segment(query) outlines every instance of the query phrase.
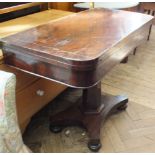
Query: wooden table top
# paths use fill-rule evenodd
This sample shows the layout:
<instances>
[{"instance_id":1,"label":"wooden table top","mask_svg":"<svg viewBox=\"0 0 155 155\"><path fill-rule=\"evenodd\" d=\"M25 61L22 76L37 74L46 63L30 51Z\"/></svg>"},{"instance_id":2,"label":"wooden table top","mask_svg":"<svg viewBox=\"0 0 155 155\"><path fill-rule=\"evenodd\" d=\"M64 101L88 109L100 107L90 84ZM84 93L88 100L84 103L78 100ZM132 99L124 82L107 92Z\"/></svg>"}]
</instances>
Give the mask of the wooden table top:
<instances>
[{"instance_id":1,"label":"wooden table top","mask_svg":"<svg viewBox=\"0 0 155 155\"><path fill-rule=\"evenodd\" d=\"M152 17L148 15L144 15L142 14L124 11L114 11L102 9L91 9L93 10L86 11L65 17L62 19L39 26L28 30L2 39L2 42L6 43L6 44L15 46L29 51L38 55L41 55L49 58L54 56L58 58L73 60L85 61L97 58L104 54L107 50L114 46L119 42L132 33L141 27L146 23L152 19Z\"/></svg>"},{"instance_id":2,"label":"wooden table top","mask_svg":"<svg viewBox=\"0 0 155 155\"><path fill-rule=\"evenodd\" d=\"M112 10L96 8L67 16L57 20L53 21L47 23L16 34L1 39L2 49L6 57L5 62L7 64L29 72L41 76L75 87L90 87L96 83L114 66L127 56L131 51L145 40L146 41L148 36L149 28L152 23L153 16L151 16L138 13L119 10Z\"/></svg>"},{"instance_id":3,"label":"wooden table top","mask_svg":"<svg viewBox=\"0 0 155 155\"><path fill-rule=\"evenodd\" d=\"M13 19L8 21L2 22L0 24L0 38L3 38L20 32L31 28L40 25L44 24L48 22L56 19L61 18L68 15L73 14L73 12L64 11L60 10L50 9L51 10L47 10L35 13L21 17ZM2 57L2 53L0 49L0 60Z\"/></svg>"}]
</instances>

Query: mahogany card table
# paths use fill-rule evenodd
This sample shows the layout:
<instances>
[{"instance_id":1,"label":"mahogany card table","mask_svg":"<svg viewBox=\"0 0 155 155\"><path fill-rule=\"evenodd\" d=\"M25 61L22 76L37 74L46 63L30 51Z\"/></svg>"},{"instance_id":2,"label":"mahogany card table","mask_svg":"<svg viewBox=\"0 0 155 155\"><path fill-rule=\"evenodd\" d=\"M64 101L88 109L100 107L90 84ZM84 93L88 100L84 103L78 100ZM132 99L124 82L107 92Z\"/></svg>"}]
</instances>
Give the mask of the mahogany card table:
<instances>
[{"instance_id":1,"label":"mahogany card table","mask_svg":"<svg viewBox=\"0 0 155 155\"><path fill-rule=\"evenodd\" d=\"M101 93L101 80L113 67L119 63L136 47L145 41L146 41L149 34L149 29L152 24L153 17L151 16L133 12L95 8L65 17L30 29L1 39L1 47L3 51L5 64L15 67L18 69L52 80L65 85L79 89L82 89L82 96L78 101L78 103L66 110L50 118L50 130L54 132L58 132L68 125L78 125L84 127L87 131L89 136L88 147L93 151L97 151L101 148L100 135L100 131L101 123L104 122L109 115L126 109L128 100L127 96L114 96Z\"/></svg>"}]
</instances>

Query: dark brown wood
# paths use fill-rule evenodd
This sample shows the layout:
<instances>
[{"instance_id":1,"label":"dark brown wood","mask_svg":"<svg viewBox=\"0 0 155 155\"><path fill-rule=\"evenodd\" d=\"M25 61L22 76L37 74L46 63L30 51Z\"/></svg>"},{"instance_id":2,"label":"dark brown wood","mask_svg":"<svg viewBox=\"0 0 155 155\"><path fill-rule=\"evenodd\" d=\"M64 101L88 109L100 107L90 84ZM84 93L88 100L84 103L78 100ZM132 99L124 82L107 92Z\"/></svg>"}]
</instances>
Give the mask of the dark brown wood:
<instances>
[{"instance_id":1,"label":"dark brown wood","mask_svg":"<svg viewBox=\"0 0 155 155\"><path fill-rule=\"evenodd\" d=\"M140 12L149 14L150 15L154 16L155 14L155 2L141 2L140 5ZM148 38L149 41L150 37L152 25L150 27ZM153 21L153 23L154 23L154 22Z\"/></svg>"},{"instance_id":2,"label":"dark brown wood","mask_svg":"<svg viewBox=\"0 0 155 155\"><path fill-rule=\"evenodd\" d=\"M121 96L115 97L107 95L101 95L101 86L100 82L104 75L112 69L116 65L126 58L130 52L143 42L147 40L150 26L151 26L153 18L150 16L132 12L114 10L98 9L92 9L80 13L68 16L54 22L51 22L11 36L2 39L1 42L2 49L4 53L4 59L6 64L39 76L62 83L69 86L83 89L83 94L82 98L79 102L81 106L72 108L51 118L51 129L56 132L60 130L57 125L63 126L66 125L74 125L78 124L84 126L88 131L90 139L88 145L91 150L96 151L101 147L100 140L100 131L101 121L105 121L108 115L114 112L117 112L126 108L127 98Z\"/></svg>"},{"instance_id":3,"label":"dark brown wood","mask_svg":"<svg viewBox=\"0 0 155 155\"><path fill-rule=\"evenodd\" d=\"M135 48L133 52L133 55L136 55L137 48Z\"/></svg>"},{"instance_id":4,"label":"dark brown wood","mask_svg":"<svg viewBox=\"0 0 155 155\"><path fill-rule=\"evenodd\" d=\"M36 3L32 2L34 3L28 3L24 4L26 3L22 4L16 5L15 6L7 7L0 9L0 15L3 14L10 13L11 12L18 11L24 9L25 9L36 6L40 6L41 9L45 7L46 3L44 2L34 2Z\"/></svg>"},{"instance_id":5,"label":"dark brown wood","mask_svg":"<svg viewBox=\"0 0 155 155\"><path fill-rule=\"evenodd\" d=\"M83 89L83 95L82 100L83 106L82 104L84 112L87 113L93 113L95 110L95 114L96 112L100 112L100 109L101 111L103 107L100 106L101 98L101 85L100 83L95 86L97 87L92 87L89 89Z\"/></svg>"},{"instance_id":6,"label":"dark brown wood","mask_svg":"<svg viewBox=\"0 0 155 155\"><path fill-rule=\"evenodd\" d=\"M78 125L85 128L87 130L89 137L88 147L93 151L98 151L101 146L100 139L100 130L101 126L105 121L109 115L126 109L128 100L126 96L119 96L105 95L101 95L101 82L93 87L88 89L84 89L83 91L83 95L82 99L78 99L81 104L76 104L68 109L62 112L55 115L55 116L51 117L50 122L51 123L50 127L51 131L57 132L58 130L60 131L65 127L71 125Z\"/></svg>"},{"instance_id":7,"label":"dark brown wood","mask_svg":"<svg viewBox=\"0 0 155 155\"><path fill-rule=\"evenodd\" d=\"M152 25L150 25L148 37L147 41L148 40L149 42L151 33L152 27Z\"/></svg>"},{"instance_id":8,"label":"dark brown wood","mask_svg":"<svg viewBox=\"0 0 155 155\"><path fill-rule=\"evenodd\" d=\"M124 58L121 62L122 63L127 63L128 61L128 56Z\"/></svg>"},{"instance_id":9,"label":"dark brown wood","mask_svg":"<svg viewBox=\"0 0 155 155\"><path fill-rule=\"evenodd\" d=\"M155 2L141 2L140 5L140 11L143 12L148 11L148 14L150 14L151 10L155 11Z\"/></svg>"},{"instance_id":10,"label":"dark brown wood","mask_svg":"<svg viewBox=\"0 0 155 155\"><path fill-rule=\"evenodd\" d=\"M92 86L101 80L104 75L114 66L124 59L133 49L146 40L149 32L149 28L152 22L152 17L147 15L140 14L132 12L122 11L118 10L114 11L103 9L93 9L85 11L72 15L68 16L54 22L51 22L11 36L2 39L2 47L5 57L5 63L37 75L45 77L68 85L74 87L79 87L83 88Z\"/></svg>"}]
</instances>

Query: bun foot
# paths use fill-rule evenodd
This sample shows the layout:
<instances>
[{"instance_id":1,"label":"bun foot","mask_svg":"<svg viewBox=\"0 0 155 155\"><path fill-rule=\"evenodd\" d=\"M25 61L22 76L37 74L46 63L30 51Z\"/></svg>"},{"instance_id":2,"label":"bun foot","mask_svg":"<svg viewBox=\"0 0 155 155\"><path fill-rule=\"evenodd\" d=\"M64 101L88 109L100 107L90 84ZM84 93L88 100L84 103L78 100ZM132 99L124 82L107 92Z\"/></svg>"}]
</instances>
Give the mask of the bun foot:
<instances>
[{"instance_id":1,"label":"bun foot","mask_svg":"<svg viewBox=\"0 0 155 155\"><path fill-rule=\"evenodd\" d=\"M114 96L106 94L102 95L101 90L101 83L99 83L91 88L83 89L83 93L82 98L78 100L76 105L72 106L50 118L50 122L51 126L50 125L50 130L55 133L61 132L64 127L69 126L77 126L84 127L88 133L89 139L87 146L93 152L98 152L101 147L100 135L100 131L102 123L100 122L105 122L108 117L112 114L114 113L118 113L126 109L127 108L128 98L125 96L120 95L118 96Z\"/></svg>"},{"instance_id":2,"label":"bun foot","mask_svg":"<svg viewBox=\"0 0 155 155\"><path fill-rule=\"evenodd\" d=\"M51 126L49 128L51 132L56 133L60 133L62 131L62 127L60 126L49 125Z\"/></svg>"},{"instance_id":3,"label":"bun foot","mask_svg":"<svg viewBox=\"0 0 155 155\"><path fill-rule=\"evenodd\" d=\"M101 145L100 140L90 140L88 143L88 147L91 151L96 152L98 152L101 147Z\"/></svg>"}]
</instances>

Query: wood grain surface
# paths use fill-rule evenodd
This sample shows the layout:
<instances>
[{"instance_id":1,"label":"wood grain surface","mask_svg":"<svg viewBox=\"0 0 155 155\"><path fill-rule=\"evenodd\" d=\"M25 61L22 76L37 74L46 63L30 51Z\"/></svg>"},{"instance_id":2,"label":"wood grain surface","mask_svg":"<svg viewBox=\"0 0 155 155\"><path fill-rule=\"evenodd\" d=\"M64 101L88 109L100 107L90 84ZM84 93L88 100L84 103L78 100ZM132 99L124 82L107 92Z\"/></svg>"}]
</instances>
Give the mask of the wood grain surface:
<instances>
[{"instance_id":1,"label":"wood grain surface","mask_svg":"<svg viewBox=\"0 0 155 155\"><path fill-rule=\"evenodd\" d=\"M18 122L22 133L24 131L30 120L33 115L43 107L47 104L61 92L66 88L66 86L62 85L40 78L37 77L13 68L4 64L2 64L3 62L3 57L1 51L0 52L0 70L10 72L15 74L17 79L16 94L16 98L17 98L16 102L18 118ZM36 13L4 22L0 23L0 38L3 38L12 34L16 34L17 33L48 22L65 16L73 13L65 11L51 9L51 10L44 11L37 13ZM37 93L38 89L39 90L45 91L43 96L38 96Z\"/></svg>"},{"instance_id":2,"label":"wood grain surface","mask_svg":"<svg viewBox=\"0 0 155 155\"><path fill-rule=\"evenodd\" d=\"M2 39L2 48L5 54L5 63L16 67L34 74L42 76L70 86L84 88L92 86L98 82L110 69L126 57L131 51L145 40L147 39L150 25L152 24L152 16L132 12L101 9L92 9L71 15L59 20L42 25Z\"/></svg>"}]
</instances>

